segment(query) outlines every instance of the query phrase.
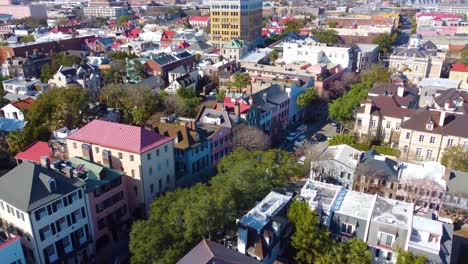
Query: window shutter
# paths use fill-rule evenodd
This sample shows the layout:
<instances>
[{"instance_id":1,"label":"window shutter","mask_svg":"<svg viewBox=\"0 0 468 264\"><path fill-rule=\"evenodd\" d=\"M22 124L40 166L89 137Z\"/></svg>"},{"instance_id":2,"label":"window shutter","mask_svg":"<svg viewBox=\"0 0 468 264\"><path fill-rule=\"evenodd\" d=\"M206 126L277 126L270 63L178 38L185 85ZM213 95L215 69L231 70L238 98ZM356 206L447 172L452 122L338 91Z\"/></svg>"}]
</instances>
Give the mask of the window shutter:
<instances>
[{"instance_id":1,"label":"window shutter","mask_svg":"<svg viewBox=\"0 0 468 264\"><path fill-rule=\"evenodd\" d=\"M64 197L63 200L64 206L68 206L68 202L67 197Z\"/></svg>"},{"instance_id":2,"label":"window shutter","mask_svg":"<svg viewBox=\"0 0 468 264\"><path fill-rule=\"evenodd\" d=\"M52 213L52 209L51 205L48 205L47 207L47 211L50 216Z\"/></svg>"},{"instance_id":3,"label":"window shutter","mask_svg":"<svg viewBox=\"0 0 468 264\"><path fill-rule=\"evenodd\" d=\"M36 211L35 213L35 217L36 221L39 221L40 220L40 216L39 211Z\"/></svg>"},{"instance_id":4,"label":"window shutter","mask_svg":"<svg viewBox=\"0 0 468 264\"><path fill-rule=\"evenodd\" d=\"M72 202L72 198L70 194L67 198L68 198L68 204L72 204L73 200Z\"/></svg>"},{"instance_id":5,"label":"window shutter","mask_svg":"<svg viewBox=\"0 0 468 264\"><path fill-rule=\"evenodd\" d=\"M82 195L82 190L80 190L82 189L78 190L78 195L79 199L82 199L83 193Z\"/></svg>"},{"instance_id":6,"label":"window shutter","mask_svg":"<svg viewBox=\"0 0 468 264\"><path fill-rule=\"evenodd\" d=\"M44 241L45 237L44 239L44 235L41 229L40 232L39 231L41 241Z\"/></svg>"},{"instance_id":7,"label":"window shutter","mask_svg":"<svg viewBox=\"0 0 468 264\"><path fill-rule=\"evenodd\" d=\"M72 223L75 224L76 222L76 218L74 213L72 213L71 216Z\"/></svg>"},{"instance_id":8,"label":"window shutter","mask_svg":"<svg viewBox=\"0 0 468 264\"><path fill-rule=\"evenodd\" d=\"M62 231L61 230L60 222L58 221L55 222L55 223L57 231L58 232Z\"/></svg>"},{"instance_id":9,"label":"window shutter","mask_svg":"<svg viewBox=\"0 0 468 264\"><path fill-rule=\"evenodd\" d=\"M51 226L52 234L55 235L56 233L56 229L54 224L51 224Z\"/></svg>"},{"instance_id":10,"label":"window shutter","mask_svg":"<svg viewBox=\"0 0 468 264\"><path fill-rule=\"evenodd\" d=\"M53 203L52 206L52 210L54 213L58 210L57 209L56 203Z\"/></svg>"},{"instance_id":11,"label":"window shutter","mask_svg":"<svg viewBox=\"0 0 468 264\"><path fill-rule=\"evenodd\" d=\"M68 226L71 226L71 220L70 215L67 215L66 217Z\"/></svg>"},{"instance_id":12,"label":"window shutter","mask_svg":"<svg viewBox=\"0 0 468 264\"><path fill-rule=\"evenodd\" d=\"M83 206L81 209L83 219L84 218L86 217L85 209Z\"/></svg>"}]
</instances>

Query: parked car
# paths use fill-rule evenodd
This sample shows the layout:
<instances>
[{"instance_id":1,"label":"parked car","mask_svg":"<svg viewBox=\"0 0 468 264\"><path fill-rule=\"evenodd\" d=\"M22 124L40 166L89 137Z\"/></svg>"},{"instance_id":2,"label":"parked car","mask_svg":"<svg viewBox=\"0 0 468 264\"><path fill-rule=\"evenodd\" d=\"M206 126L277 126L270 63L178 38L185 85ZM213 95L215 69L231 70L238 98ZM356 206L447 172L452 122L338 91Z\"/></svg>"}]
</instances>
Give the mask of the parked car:
<instances>
[{"instance_id":1,"label":"parked car","mask_svg":"<svg viewBox=\"0 0 468 264\"><path fill-rule=\"evenodd\" d=\"M297 137L298 134L296 132L292 132L288 134L287 139L289 141L294 141Z\"/></svg>"},{"instance_id":2,"label":"parked car","mask_svg":"<svg viewBox=\"0 0 468 264\"><path fill-rule=\"evenodd\" d=\"M315 140L319 142L324 140L326 138L324 134L320 133L316 133L313 137Z\"/></svg>"},{"instance_id":3,"label":"parked car","mask_svg":"<svg viewBox=\"0 0 468 264\"><path fill-rule=\"evenodd\" d=\"M296 133L302 134L306 133L308 129L307 126L308 125L303 124L299 126L298 126L296 130L298 132Z\"/></svg>"},{"instance_id":4,"label":"parked car","mask_svg":"<svg viewBox=\"0 0 468 264\"><path fill-rule=\"evenodd\" d=\"M333 126L337 126L337 122L333 120L330 120L330 125Z\"/></svg>"}]
</instances>

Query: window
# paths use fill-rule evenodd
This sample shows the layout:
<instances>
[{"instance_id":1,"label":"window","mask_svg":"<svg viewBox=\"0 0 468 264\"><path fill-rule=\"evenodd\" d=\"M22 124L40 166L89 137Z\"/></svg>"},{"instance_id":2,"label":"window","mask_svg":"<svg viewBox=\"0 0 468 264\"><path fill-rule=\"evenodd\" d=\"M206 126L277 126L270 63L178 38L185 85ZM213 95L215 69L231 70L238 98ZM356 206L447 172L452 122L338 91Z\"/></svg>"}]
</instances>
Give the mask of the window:
<instances>
[{"instance_id":1,"label":"window","mask_svg":"<svg viewBox=\"0 0 468 264\"><path fill-rule=\"evenodd\" d=\"M154 191L154 186L152 183L150 186L150 191L153 195Z\"/></svg>"},{"instance_id":2,"label":"window","mask_svg":"<svg viewBox=\"0 0 468 264\"><path fill-rule=\"evenodd\" d=\"M399 131L400 129L400 123L396 123L396 130Z\"/></svg>"},{"instance_id":3,"label":"window","mask_svg":"<svg viewBox=\"0 0 468 264\"><path fill-rule=\"evenodd\" d=\"M153 171L151 167L149 169L149 175L151 176Z\"/></svg>"},{"instance_id":4,"label":"window","mask_svg":"<svg viewBox=\"0 0 468 264\"><path fill-rule=\"evenodd\" d=\"M386 259L387 261L391 261L392 259L393 253L391 252L387 252L387 256Z\"/></svg>"},{"instance_id":5,"label":"window","mask_svg":"<svg viewBox=\"0 0 468 264\"><path fill-rule=\"evenodd\" d=\"M47 214L46 208L44 207L40 209L35 212L36 221L37 221L46 216ZM7 207L8 209L8 204Z\"/></svg>"},{"instance_id":6,"label":"window","mask_svg":"<svg viewBox=\"0 0 468 264\"><path fill-rule=\"evenodd\" d=\"M403 152L406 153L408 152L408 147L406 144L403 149Z\"/></svg>"},{"instance_id":7,"label":"window","mask_svg":"<svg viewBox=\"0 0 468 264\"><path fill-rule=\"evenodd\" d=\"M151 153L147 153L147 160L151 160Z\"/></svg>"},{"instance_id":8,"label":"window","mask_svg":"<svg viewBox=\"0 0 468 264\"><path fill-rule=\"evenodd\" d=\"M24 221L24 217L23 213L22 213L18 210L16 210L16 215L18 219L20 219Z\"/></svg>"},{"instance_id":9,"label":"window","mask_svg":"<svg viewBox=\"0 0 468 264\"><path fill-rule=\"evenodd\" d=\"M352 235L354 231L354 226L350 224L346 223L342 223L341 230L341 232L349 235Z\"/></svg>"},{"instance_id":10,"label":"window","mask_svg":"<svg viewBox=\"0 0 468 264\"><path fill-rule=\"evenodd\" d=\"M77 149L77 143L75 142L73 142L73 148L76 149Z\"/></svg>"},{"instance_id":11,"label":"window","mask_svg":"<svg viewBox=\"0 0 468 264\"><path fill-rule=\"evenodd\" d=\"M56 221L56 228L58 232L65 229L66 227L66 221L64 217Z\"/></svg>"},{"instance_id":12,"label":"window","mask_svg":"<svg viewBox=\"0 0 468 264\"><path fill-rule=\"evenodd\" d=\"M426 157L426 159L431 160L432 158L432 150L427 150Z\"/></svg>"},{"instance_id":13,"label":"window","mask_svg":"<svg viewBox=\"0 0 468 264\"><path fill-rule=\"evenodd\" d=\"M430 137L430 143L434 143L435 141L435 137L431 136L433 137Z\"/></svg>"},{"instance_id":14,"label":"window","mask_svg":"<svg viewBox=\"0 0 468 264\"><path fill-rule=\"evenodd\" d=\"M390 128L391 127L391 123L392 122L388 121L386 123L386 128Z\"/></svg>"},{"instance_id":15,"label":"window","mask_svg":"<svg viewBox=\"0 0 468 264\"><path fill-rule=\"evenodd\" d=\"M168 146L166 144L164 147L164 151L167 152L168 152Z\"/></svg>"},{"instance_id":16,"label":"window","mask_svg":"<svg viewBox=\"0 0 468 264\"><path fill-rule=\"evenodd\" d=\"M69 246L70 246L70 238L67 236L65 236L62 240L63 247L66 248Z\"/></svg>"},{"instance_id":17,"label":"window","mask_svg":"<svg viewBox=\"0 0 468 264\"><path fill-rule=\"evenodd\" d=\"M98 153L99 153L99 148L97 147L95 147L95 152Z\"/></svg>"},{"instance_id":18,"label":"window","mask_svg":"<svg viewBox=\"0 0 468 264\"><path fill-rule=\"evenodd\" d=\"M45 251L47 256L51 256L55 254L55 249L53 244L45 248Z\"/></svg>"},{"instance_id":19,"label":"window","mask_svg":"<svg viewBox=\"0 0 468 264\"><path fill-rule=\"evenodd\" d=\"M130 155L130 161L132 161L133 163L134 159L134 155Z\"/></svg>"},{"instance_id":20,"label":"window","mask_svg":"<svg viewBox=\"0 0 468 264\"><path fill-rule=\"evenodd\" d=\"M376 120L372 120L372 124L371 125L372 127L376 127Z\"/></svg>"},{"instance_id":21,"label":"window","mask_svg":"<svg viewBox=\"0 0 468 264\"><path fill-rule=\"evenodd\" d=\"M10 213L13 211L11 207L7 204L6 206L7 208L7 212Z\"/></svg>"},{"instance_id":22,"label":"window","mask_svg":"<svg viewBox=\"0 0 468 264\"><path fill-rule=\"evenodd\" d=\"M52 235L52 233L49 225L47 225L47 226L39 230L40 237L41 241L43 241L47 238Z\"/></svg>"},{"instance_id":23,"label":"window","mask_svg":"<svg viewBox=\"0 0 468 264\"><path fill-rule=\"evenodd\" d=\"M421 155L422 149L421 148L417 148L416 151L416 157L420 157Z\"/></svg>"},{"instance_id":24,"label":"window","mask_svg":"<svg viewBox=\"0 0 468 264\"><path fill-rule=\"evenodd\" d=\"M118 154L119 159L122 159L123 157L123 155L120 151Z\"/></svg>"},{"instance_id":25,"label":"window","mask_svg":"<svg viewBox=\"0 0 468 264\"><path fill-rule=\"evenodd\" d=\"M419 142L423 142L424 140L424 135L420 135L419 138Z\"/></svg>"},{"instance_id":26,"label":"window","mask_svg":"<svg viewBox=\"0 0 468 264\"><path fill-rule=\"evenodd\" d=\"M410 132L407 132L406 135L406 139L410 139L410 134L411 136Z\"/></svg>"},{"instance_id":27,"label":"window","mask_svg":"<svg viewBox=\"0 0 468 264\"><path fill-rule=\"evenodd\" d=\"M158 148L156 151L156 156L159 156L159 152L160 153Z\"/></svg>"},{"instance_id":28,"label":"window","mask_svg":"<svg viewBox=\"0 0 468 264\"><path fill-rule=\"evenodd\" d=\"M135 175L135 171L133 168L131 171L131 175L134 179Z\"/></svg>"},{"instance_id":29,"label":"window","mask_svg":"<svg viewBox=\"0 0 468 264\"><path fill-rule=\"evenodd\" d=\"M385 245L391 247L393 242L394 237L393 235L382 232L380 232L379 237L379 244Z\"/></svg>"},{"instance_id":30,"label":"window","mask_svg":"<svg viewBox=\"0 0 468 264\"><path fill-rule=\"evenodd\" d=\"M453 139L448 139L447 142L447 147L451 147L453 144Z\"/></svg>"}]
</instances>

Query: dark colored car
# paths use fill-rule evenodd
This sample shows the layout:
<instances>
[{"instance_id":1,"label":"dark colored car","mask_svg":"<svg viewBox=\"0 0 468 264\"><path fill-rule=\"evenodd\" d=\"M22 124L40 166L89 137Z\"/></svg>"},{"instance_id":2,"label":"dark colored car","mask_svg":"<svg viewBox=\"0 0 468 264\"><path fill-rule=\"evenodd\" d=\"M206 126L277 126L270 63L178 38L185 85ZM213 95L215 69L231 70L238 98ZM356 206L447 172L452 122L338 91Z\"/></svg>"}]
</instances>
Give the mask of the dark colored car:
<instances>
[{"instance_id":1,"label":"dark colored car","mask_svg":"<svg viewBox=\"0 0 468 264\"><path fill-rule=\"evenodd\" d=\"M321 133L316 133L318 134L315 134L313 138L317 141L320 142L324 140L325 139L326 139L325 135Z\"/></svg>"}]
</instances>

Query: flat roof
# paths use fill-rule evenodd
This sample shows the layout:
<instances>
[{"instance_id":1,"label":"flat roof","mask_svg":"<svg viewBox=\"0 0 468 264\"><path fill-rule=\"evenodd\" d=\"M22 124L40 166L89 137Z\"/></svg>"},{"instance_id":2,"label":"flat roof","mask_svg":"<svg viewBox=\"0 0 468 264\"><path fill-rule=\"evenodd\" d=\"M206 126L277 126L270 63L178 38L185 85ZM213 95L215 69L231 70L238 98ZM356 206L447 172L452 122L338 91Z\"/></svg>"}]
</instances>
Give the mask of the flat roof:
<instances>
[{"instance_id":1,"label":"flat roof","mask_svg":"<svg viewBox=\"0 0 468 264\"><path fill-rule=\"evenodd\" d=\"M413 214L414 204L378 196L376 201L372 215L372 221L375 221L384 224L397 227L403 229L407 229L409 228L408 224Z\"/></svg>"},{"instance_id":2,"label":"flat roof","mask_svg":"<svg viewBox=\"0 0 468 264\"><path fill-rule=\"evenodd\" d=\"M240 223L244 225L248 226L260 232L265 225L271 220L271 217L275 216L292 198L292 196L285 195L271 191L267 196L245 215L240 219Z\"/></svg>"},{"instance_id":3,"label":"flat roof","mask_svg":"<svg viewBox=\"0 0 468 264\"><path fill-rule=\"evenodd\" d=\"M407 180L418 179L420 180L425 179L433 181L439 184L440 186L445 187L447 182L443 179L446 171L444 166L437 162L425 162L421 164L418 164L403 162L400 168L400 180Z\"/></svg>"},{"instance_id":4,"label":"flat roof","mask_svg":"<svg viewBox=\"0 0 468 264\"><path fill-rule=\"evenodd\" d=\"M372 212L377 196L350 190L346 190L346 193L343 199L341 204L339 204L335 212L342 214L351 216L356 218L367 219Z\"/></svg>"}]
</instances>

